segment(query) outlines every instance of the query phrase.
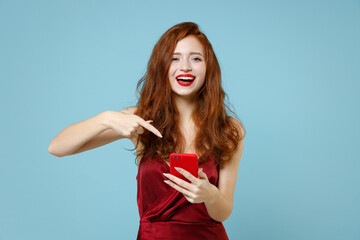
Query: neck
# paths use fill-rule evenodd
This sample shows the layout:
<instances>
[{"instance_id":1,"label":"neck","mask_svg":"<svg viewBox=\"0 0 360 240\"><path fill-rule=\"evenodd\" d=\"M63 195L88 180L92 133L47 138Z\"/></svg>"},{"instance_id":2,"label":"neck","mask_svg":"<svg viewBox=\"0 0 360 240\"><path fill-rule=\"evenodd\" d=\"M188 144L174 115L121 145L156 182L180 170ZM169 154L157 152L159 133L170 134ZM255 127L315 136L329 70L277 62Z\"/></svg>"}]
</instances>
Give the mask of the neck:
<instances>
[{"instance_id":1,"label":"neck","mask_svg":"<svg viewBox=\"0 0 360 240\"><path fill-rule=\"evenodd\" d=\"M195 98L185 98L181 96L174 94L173 99L174 102L179 112L180 118L180 122L181 126L183 124L188 125L186 124L190 122L188 121L192 121L192 113L194 108L195 102Z\"/></svg>"}]
</instances>

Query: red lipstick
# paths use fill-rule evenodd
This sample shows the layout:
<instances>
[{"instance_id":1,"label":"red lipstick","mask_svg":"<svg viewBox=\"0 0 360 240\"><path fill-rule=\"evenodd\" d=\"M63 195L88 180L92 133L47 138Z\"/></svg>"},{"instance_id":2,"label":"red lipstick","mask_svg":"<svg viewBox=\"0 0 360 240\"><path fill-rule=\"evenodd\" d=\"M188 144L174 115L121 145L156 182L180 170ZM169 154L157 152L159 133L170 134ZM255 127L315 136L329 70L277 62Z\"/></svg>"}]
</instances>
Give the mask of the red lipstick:
<instances>
[{"instance_id":1,"label":"red lipstick","mask_svg":"<svg viewBox=\"0 0 360 240\"><path fill-rule=\"evenodd\" d=\"M176 77L176 78L179 85L184 86L189 86L193 83L196 78L194 75L190 74L181 74Z\"/></svg>"},{"instance_id":2,"label":"red lipstick","mask_svg":"<svg viewBox=\"0 0 360 240\"><path fill-rule=\"evenodd\" d=\"M196 77L194 75L190 74L181 74L179 75L175 78L184 77L191 77L195 79Z\"/></svg>"}]
</instances>

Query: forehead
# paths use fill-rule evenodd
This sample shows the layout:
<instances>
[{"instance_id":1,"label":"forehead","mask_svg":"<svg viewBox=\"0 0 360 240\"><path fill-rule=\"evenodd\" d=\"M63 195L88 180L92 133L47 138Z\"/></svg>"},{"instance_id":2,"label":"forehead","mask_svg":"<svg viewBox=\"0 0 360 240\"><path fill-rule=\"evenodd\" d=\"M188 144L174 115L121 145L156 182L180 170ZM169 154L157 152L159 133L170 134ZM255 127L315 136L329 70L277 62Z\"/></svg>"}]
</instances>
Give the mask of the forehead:
<instances>
[{"instance_id":1,"label":"forehead","mask_svg":"<svg viewBox=\"0 0 360 240\"><path fill-rule=\"evenodd\" d=\"M204 50L203 46L199 40L196 37L192 36L188 36L179 41L176 46L174 53L181 53L198 52L204 54Z\"/></svg>"}]
</instances>

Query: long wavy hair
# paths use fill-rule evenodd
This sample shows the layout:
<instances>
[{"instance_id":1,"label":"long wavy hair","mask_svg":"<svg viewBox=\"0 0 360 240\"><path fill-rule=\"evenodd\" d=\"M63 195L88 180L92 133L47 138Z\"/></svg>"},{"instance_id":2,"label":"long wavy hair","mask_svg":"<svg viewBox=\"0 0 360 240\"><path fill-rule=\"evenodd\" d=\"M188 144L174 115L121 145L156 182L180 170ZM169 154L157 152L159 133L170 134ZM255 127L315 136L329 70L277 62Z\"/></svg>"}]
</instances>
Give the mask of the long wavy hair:
<instances>
[{"instance_id":1,"label":"long wavy hair","mask_svg":"<svg viewBox=\"0 0 360 240\"><path fill-rule=\"evenodd\" d=\"M141 156L152 158L157 155L167 161L171 152L184 152L185 146L185 140L179 127L179 112L174 103L172 97L172 92L168 78L168 74L174 51L178 42L188 36L195 36L202 44L204 48L204 56L206 67L205 83L198 93L194 109L192 113L192 118L196 127L196 133L194 143L194 147L199 159L200 163L205 161L210 157L214 157L217 165L221 167L232 158L234 152L240 140L244 138L245 132L241 130L231 117L227 114L227 110L236 116L224 102L226 95L221 85L221 70L216 56L210 43L205 35L199 29L198 25L192 22L183 22L172 27L163 34L155 46L150 57L145 75L139 81L137 87L139 97L135 114L146 120L153 120L153 125L162 133L163 138L158 137L149 131L145 131L143 134L139 135L138 142L142 143L144 147L137 152L137 157Z\"/></svg>"}]
</instances>

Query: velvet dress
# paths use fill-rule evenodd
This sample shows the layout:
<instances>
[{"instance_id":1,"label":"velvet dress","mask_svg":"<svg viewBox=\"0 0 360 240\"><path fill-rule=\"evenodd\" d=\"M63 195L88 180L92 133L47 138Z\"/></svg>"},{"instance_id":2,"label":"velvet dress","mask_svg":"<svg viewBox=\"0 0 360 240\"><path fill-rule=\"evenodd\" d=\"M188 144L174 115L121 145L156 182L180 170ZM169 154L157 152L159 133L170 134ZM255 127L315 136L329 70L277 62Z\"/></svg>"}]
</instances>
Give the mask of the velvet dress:
<instances>
[{"instance_id":1,"label":"velvet dress","mask_svg":"<svg viewBox=\"0 0 360 240\"><path fill-rule=\"evenodd\" d=\"M164 182L164 180L168 180L162 173L170 173L170 166L158 156L152 159L143 157L140 162L137 177L137 201L140 218L140 223L137 240L184 240L197 240L201 239L212 240L226 240L228 237L224 228L223 224L212 219L208 214L204 203L189 203L182 194ZM205 162L198 165L203 168L203 172L207 175L209 182L216 186L218 182L218 168L216 167L214 159L211 157Z\"/></svg>"}]
</instances>

